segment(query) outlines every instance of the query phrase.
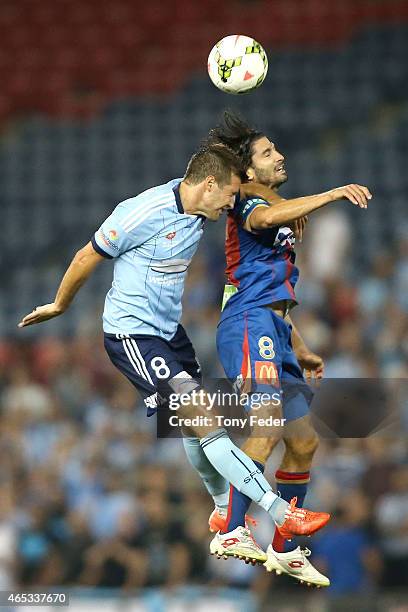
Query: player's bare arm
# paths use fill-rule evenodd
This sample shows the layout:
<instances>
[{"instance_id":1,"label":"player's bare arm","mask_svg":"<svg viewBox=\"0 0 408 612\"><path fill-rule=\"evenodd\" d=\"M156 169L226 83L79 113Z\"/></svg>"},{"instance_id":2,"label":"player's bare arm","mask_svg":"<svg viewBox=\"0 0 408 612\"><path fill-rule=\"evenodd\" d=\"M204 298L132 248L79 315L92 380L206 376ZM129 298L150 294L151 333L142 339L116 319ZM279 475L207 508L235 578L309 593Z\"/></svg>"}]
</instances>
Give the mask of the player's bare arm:
<instances>
[{"instance_id":1,"label":"player's bare arm","mask_svg":"<svg viewBox=\"0 0 408 612\"><path fill-rule=\"evenodd\" d=\"M287 200L283 199L274 191L268 187L257 183L246 183L241 186L241 190L248 196L255 196L260 197L272 204L270 207L262 206L255 208L246 221L246 229L251 230L258 230L267 229L274 226L279 226L288 224L321 208L332 202L343 199L349 200L353 204L364 209L368 207L368 202L372 197L372 195L367 187L356 184L352 184L341 187L335 188L324 193Z\"/></svg>"},{"instance_id":2,"label":"player's bare arm","mask_svg":"<svg viewBox=\"0 0 408 612\"><path fill-rule=\"evenodd\" d=\"M263 187L265 186L253 183L241 184L240 191L241 200L248 195L263 197ZM288 224L292 229L298 242L302 242L305 227L308 221L308 217L304 216L299 218ZM270 188L270 197L267 201L271 204L275 204L278 202L286 201L275 191ZM247 221L244 228L251 232L251 227L247 219ZM253 193L259 185L261 188L258 193Z\"/></svg>"},{"instance_id":3,"label":"player's bare arm","mask_svg":"<svg viewBox=\"0 0 408 612\"><path fill-rule=\"evenodd\" d=\"M288 314L284 319L292 326L291 339L293 348L300 367L304 370L305 377L309 380L312 378L320 379L323 377L324 367L324 363L321 357L310 350L307 346L298 329Z\"/></svg>"},{"instance_id":4,"label":"player's bare arm","mask_svg":"<svg viewBox=\"0 0 408 612\"><path fill-rule=\"evenodd\" d=\"M90 242L76 253L62 280L53 303L37 307L29 314L24 317L18 325L20 328L45 321L60 315L67 309L78 291L91 274L97 265L101 261L105 258L96 252Z\"/></svg>"}]
</instances>

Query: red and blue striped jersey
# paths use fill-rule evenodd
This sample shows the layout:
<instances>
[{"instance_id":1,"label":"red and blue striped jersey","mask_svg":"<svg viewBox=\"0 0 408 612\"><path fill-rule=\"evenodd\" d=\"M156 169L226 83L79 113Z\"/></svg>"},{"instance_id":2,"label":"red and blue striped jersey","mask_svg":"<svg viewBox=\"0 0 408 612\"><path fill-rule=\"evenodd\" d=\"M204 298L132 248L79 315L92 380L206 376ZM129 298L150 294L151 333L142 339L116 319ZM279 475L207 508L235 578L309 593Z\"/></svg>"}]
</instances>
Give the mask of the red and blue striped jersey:
<instances>
[{"instance_id":1,"label":"red and blue striped jersey","mask_svg":"<svg viewBox=\"0 0 408 612\"><path fill-rule=\"evenodd\" d=\"M227 267L226 272L228 282L238 289L228 300L221 316L221 320L234 315L239 314L251 308L270 304L282 300L288 300L288 304L293 306L297 303L294 289L299 275L298 269L295 265L296 256L294 251L295 235L289 227L276 227L254 233L245 230L243 226L250 213L259 206L270 206L267 202L259 198L249 198L237 202L233 210L228 214L227 221L225 246Z\"/></svg>"}]
</instances>

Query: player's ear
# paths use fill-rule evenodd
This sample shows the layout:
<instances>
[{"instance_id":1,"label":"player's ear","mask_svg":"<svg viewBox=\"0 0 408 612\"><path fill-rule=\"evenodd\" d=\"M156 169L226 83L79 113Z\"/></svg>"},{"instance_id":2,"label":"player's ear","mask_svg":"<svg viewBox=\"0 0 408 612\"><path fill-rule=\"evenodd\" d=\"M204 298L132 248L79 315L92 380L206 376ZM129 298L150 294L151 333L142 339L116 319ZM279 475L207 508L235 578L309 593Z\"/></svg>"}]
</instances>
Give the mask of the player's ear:
<instances>
[{"instance_id":1,"label":"player's ear","mask_svg":"<svg viewBox=\"0 0 408 612\"><path fill-rule=\"evenodd\" d=\"M211 175L208 175L205 180L205 184L206 190L210 191L213 190L216 182L215 179L215 177Z\"/></svg>"},{"instance_id":2,"label":"player's ear","mask_svg":"<svg viewBox=\"0 0 408 612\"><path fill-rule=\"evenodd\" d=\"M255 175L255 173L252 167L249 167L246 171L246 176L248 181L254 181Z\"/></svg>"}]
</instances>

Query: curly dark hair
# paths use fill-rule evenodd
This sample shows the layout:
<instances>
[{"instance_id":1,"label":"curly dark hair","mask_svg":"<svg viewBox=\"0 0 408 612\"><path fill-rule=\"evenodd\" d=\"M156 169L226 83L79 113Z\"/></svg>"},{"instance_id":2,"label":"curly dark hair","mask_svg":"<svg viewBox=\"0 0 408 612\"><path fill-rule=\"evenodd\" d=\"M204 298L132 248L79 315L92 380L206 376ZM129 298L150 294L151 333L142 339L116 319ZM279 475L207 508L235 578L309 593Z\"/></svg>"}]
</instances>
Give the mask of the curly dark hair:
<instances>
[{"instance_id":1,"label":"curly dark hair","mask_svg":"<svg viewBox=\"0 0 408 612\"><path fill-rule=\"evenodd\" d=\"M233 111L229 110L225 110L223 116L223 122L212 129L210 131L205 141L205 145L220 143L226 145L236 153L241 160L246 170L250 166L253 152L252 147L255 141L264 135L263 133L250 126L242 117Z\"/></svg>"}]
</instances>

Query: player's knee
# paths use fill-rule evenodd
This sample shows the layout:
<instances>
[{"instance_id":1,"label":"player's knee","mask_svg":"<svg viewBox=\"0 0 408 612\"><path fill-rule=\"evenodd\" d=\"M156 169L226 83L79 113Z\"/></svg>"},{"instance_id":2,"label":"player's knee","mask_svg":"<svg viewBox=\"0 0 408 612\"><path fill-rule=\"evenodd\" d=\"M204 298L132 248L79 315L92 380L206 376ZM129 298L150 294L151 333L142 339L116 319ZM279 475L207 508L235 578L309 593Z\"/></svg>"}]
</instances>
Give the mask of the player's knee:
<instances>
[{"instance_id":1,"label":"player's knee","mask_svg":"<svg viewBox=\"0 0 408 612\"><path fill-rule=\"evenodd\" d=\"M315 453L319 445L319 440L318 435L314 431L310 438L306 439L305 442L305 446L304 453L312 457Z\"/></svg>"},{"instance_id":2,"label":"player's knee","mask_svg":"<svg viewBox=\"0 0 408 612\"><path fill-rule=\"evenodd\" d=\"M266 463L278 441L274 438L270 437L271 438L249 438L242 447L242 450L252 459L264 464Z\"/></svg>"},{"instance_id":3,"label":"player's knee","mask_svg":"<svg viewBox=\"0 0 408 612\"><path fill-rule=\"evenodd\" d=\"M284 440L287 451L293 459L300 463L309 462L311 461L318 447L319 441L317 434L313 431L304 437L286 438Z\"/></svg>"}]
</instances>

